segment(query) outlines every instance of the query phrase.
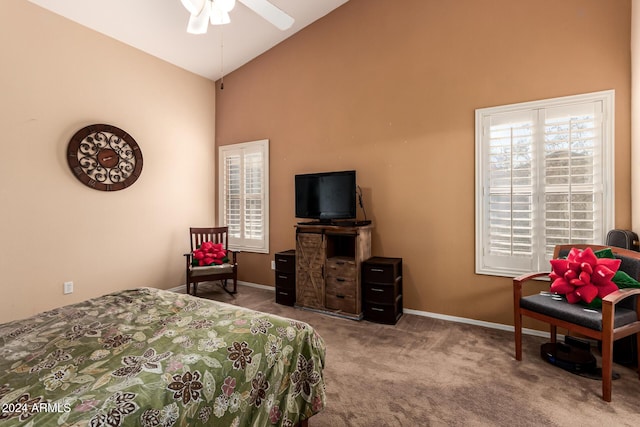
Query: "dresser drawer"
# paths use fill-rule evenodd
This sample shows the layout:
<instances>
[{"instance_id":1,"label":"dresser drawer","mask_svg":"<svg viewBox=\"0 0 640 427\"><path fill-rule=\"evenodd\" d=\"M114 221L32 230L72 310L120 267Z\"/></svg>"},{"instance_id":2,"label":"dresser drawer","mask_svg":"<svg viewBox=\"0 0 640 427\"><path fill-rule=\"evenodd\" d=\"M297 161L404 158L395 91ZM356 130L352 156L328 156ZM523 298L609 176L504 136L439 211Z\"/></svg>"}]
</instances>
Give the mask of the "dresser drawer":
<instances>
[{"instance_id":1,"label":"dresser drawer","mask_svg":"<svg viewBox=\"0 0 640 427\"><path fill-rule=\"evenodd\" d=\"M290 256L286 255L276 254L275 257L275 267L276 271L281 272L295 273L295 256Z\"/></svg>"},{"instance_id":2,"label":"dresser drawer","mask_svg":"<svg viewBox=\"0 0 640 427\"><path fill-rule=\"evenodd\" d=\"M397 277L402 275L402 258L391 258L373 257L362 263L362 281L372 283L393 283Z\"/></svg>"},{"instance_id":3,"label":"dresser drawer","mask_svg":"<svg viewBox=\"0 0 640 427\"><path fill-rule=\"evenodd\" d=\"M340 310L349 313L356 314L356 301L354 297L346 295L338 294L339 295L331 294L326 294L325 299L326 308L334 310Z\"/></svg>"},{"instance_id":4,"label":"dresser drawer","mask_svg":"<svg viewBox=\"0 0 640 427\"><path fill-rule=\"evenodd\" d=\"M367 302L364 303L364 319L369 321L387 324L395 324L402 315L402 297L400 295L394 304L383 304Z\"/></svg>"},{"instance_id":5,"label":"dresser drawer","mask_svg":"<svg viewBox=\"0 0 640 427\"><path fill-rule=\"evenodd\" d=\"M396 299L399 294L399 286L401 278L397 278L392 284L370 283L363 283L364 300L370 302L388 304L392 304Z\"/></svg>"},{"instance_id":6,"label":"dresser drawer","mask_svg":"<svg viewBox=\"0 0 640 427\"><path fill-rule=\"evenodd\" d=\"M290 273L286 272L276 271L275 274L275 282L278 287L291 289L295 289L295 280L296 276L295 273Z\"/></svg>"},{"instance_id":7,"label":"dresser drawer","mask_svg":"<svg viewBox=\"0 0 640 427\"><path fill-rule=\"evenodd\" d=\"M347 279L331 277L327 277L326 282L325 291L327 295L348 296L352 298L356 298L356 288L355 281Z\"/></svg>"},{"instance_id":8,"label":"dresser drawer","mask_svg":"<svg viewBox=\"0 0 640 427\"><path fill-rule=\"evenodd\" d=\"M357 304L358 290L354 279L347 279L340 277L329 276L326 278L325 293L325 301L327 309L340 310L349 313L357 314L359 304Z\"/></svg>"},{"instance_id":9,"label":"dresser drawer","mask_svg":"<svg viewBox=\"0 0 640 427\"><path fill-rule=\"evenodd\" d=\"M339 277L341 278L355 280L356 276L356 266L355 259L350 257L331 257L326 260L326 268L328 277Z\"/></svg>"},{"instance_id":10,"label":"dresser drawer","mask_svg":"<svg viewBox=\"0 0 640 427\"><path fill-rule=\"evenodd\" d=\"M276 303L290 306L294 306L296 300L295 295L295 289L282 288L276 287Z\"/></svg>"}]
</instances>

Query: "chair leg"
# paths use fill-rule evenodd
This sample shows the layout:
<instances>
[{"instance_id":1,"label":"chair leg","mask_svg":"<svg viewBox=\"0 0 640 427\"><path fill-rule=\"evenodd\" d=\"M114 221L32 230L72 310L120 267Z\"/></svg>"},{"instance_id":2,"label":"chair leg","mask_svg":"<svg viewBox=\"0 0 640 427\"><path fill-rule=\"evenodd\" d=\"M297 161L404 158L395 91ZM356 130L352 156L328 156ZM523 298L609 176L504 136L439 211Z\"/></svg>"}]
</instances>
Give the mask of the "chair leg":
<instances>
[{"instance_id":1,"label":"chair leg","mask_svg":"<svg viewBox=\"0 0 640 427\"><path fill-rule=\"evenodd\" d=\"M614 315L613 306L610 302L604 301L602 309L602 348L601 352L602 366L602 399L607 402L611 402L612 388L612 373L614 332Z\"/></svg>"},{"instance_id":2,"label":"chair leg","mask_svg":"<svg viewBox=\"0 0 640 427\"><path fill-rule=\"evenodd\" d=\"M194 282L193 285L193 291L192 295L195 296L197 296L197 282Z\"/></svg>"},{"instance_id":3,"label":"chair leg","mask_svg":"<svg viewBox=\"0 0 640 427\"><path fill-rule=\"evenodd\" d=\"M227 288L227 284L228 280L227 279L223 279L222 281L221 279L221 285L222 289L230 295L233 296L237 293L235 281L234 282L234 287L233 291L231 291Z\"/></svg>"},{"instance_id":4,"label":"chair leg","mask_svg":"<svg viewBox=\"0 0 640 427\"><path fill-rule=\"evenodd\" d=\"M522 359L522 314L520 305L520 301L522 296L522 283L514 278L513 285L513 297L514 319L514 323L515 355L516 360L521 361Z\"/></svg>"},{"instance_id":5,"label":"chair leg","mask_svg":"<svg viewBox=\"0 0 640 427\"><path fill-rule=\"evenodd\" d=\"M556 343L557 341L557 327L554 325L550 325L550 342L552 343Z\"/></svg>"},{"instance_id":6,"label":"chair leg","mask_svg":"<svg viewBox=\"0 0 640 427\"><path fill-rule=\"evenodd\" d=\"M514 316L515 338L515 356L516 360L521 361L522 359L522 316L520 312L519 307L515 308Z\"/></svg>"},{"instance_id":7,"label":"chair leg","mask_svg":"<svg viewBox=\"0 0 640 427\"><path fill-rule=\"evenodd\" d=\"M637 369L639 380L640 378L640 333L636 333L638 334L635 334L637 347L636 349L637 359Z\"/></svg>"},{"instance_id":8,"label":"chair leg","mask_svg":"<svg viewBox=\"0 0 640 427\"><path fill-rule=\"evenodd\" d=\"M602 362L602 397L604 401L611 402L612 386L612 372L613 341L607 333L603 335L601 356Z\"/></svg>"}]
</instances>

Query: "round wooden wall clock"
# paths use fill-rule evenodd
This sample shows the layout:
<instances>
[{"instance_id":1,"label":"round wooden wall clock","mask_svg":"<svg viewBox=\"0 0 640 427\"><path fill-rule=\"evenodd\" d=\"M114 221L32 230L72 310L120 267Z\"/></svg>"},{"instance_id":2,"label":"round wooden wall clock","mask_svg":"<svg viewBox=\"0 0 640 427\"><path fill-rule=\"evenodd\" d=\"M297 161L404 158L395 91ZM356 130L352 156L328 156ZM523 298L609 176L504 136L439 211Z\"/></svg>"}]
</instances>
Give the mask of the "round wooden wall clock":
<instances>
[{"instance_id":1,"label":"round wooden wall clock","mask_svg":"<svg viewBox=\"0 0 640 427\"><path fill-rule=\"evenodd\" d=\"M137 143L129 134L115 126L104 124L94 124L84 127L75 133L68 144L67 155L68 164L76 177L84 184L97 190L106 191L114 191L123 189L133 184L141 174L143 163L142 153Z\"/></svg>"}]
</instances>

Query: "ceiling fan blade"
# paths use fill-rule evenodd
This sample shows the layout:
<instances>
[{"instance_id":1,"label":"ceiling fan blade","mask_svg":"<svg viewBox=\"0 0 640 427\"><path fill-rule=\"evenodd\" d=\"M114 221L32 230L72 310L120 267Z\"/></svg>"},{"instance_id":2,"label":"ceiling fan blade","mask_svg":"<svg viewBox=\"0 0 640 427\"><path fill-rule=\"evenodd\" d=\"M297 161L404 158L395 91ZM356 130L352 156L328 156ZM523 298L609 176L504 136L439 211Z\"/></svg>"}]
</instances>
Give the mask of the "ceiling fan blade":
<instances>
[{"instance_id":1,"label":"ceiling fan blade","mask_svg":"<svg viewBox=\"0 0 640 427\"><path fill-rule=\"evenodd\" d=\"M191 14L190 18L188 23L187 32L191 34L205 34L207 31L207 29L211 12L211 3L207 1L199 14Z\"/></svg>"},{"instance_id":2,"label":"ceiling fan blade","mask_svg":"<svg viewBox=\"0 0 640 427\"><path fill-rule=\"evenodd\" d=\"M204 6L206 0L181 0L182 5L186 8L189 13L193 15L199 15L202 10Z\"/></svg>"},{"instance_id":3,"label":"ceiling fan blade","mask_svg":"<svg viewBox=\"0 0 640 427\"><path fill-rule=\"evenodd\" d=\"M293 24L295 20L283 11L266 0L239 0L239 1L278 28L283 31L289 29Z\"/></svg>"}]
</instances>

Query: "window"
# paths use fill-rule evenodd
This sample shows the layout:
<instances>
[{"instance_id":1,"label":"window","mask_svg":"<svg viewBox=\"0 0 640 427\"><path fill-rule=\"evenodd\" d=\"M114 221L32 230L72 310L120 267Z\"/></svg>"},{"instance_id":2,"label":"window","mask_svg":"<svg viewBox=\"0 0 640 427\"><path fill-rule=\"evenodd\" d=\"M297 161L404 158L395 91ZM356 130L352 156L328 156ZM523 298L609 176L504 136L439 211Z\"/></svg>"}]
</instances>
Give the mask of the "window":
<instances>
[{"instance_id":1,"label":"window","mask_svg":"<svg viewBox=\"0 0 640 427\"><path fill-rule=\"evenodd\" d=\"M476 110L476 273L509 276L535 271L547 271L555 245L569 243L603 243L608 229L614 228L614 162L613 113L614 91L594 93Z\"/></svg>"},{"instance_id":2,"label":"window","mask_svg":"<svg viewBox=\"0 0 640 427\"><path fill-rule=\"evenodd\" d=\"M229 245L230 249L264 253L269 253L269 220L268 216L269 208L269 199L268 140L256 141L219 147L219 212L223 224L229 227Z\"/></svg>"}]
</instances>

